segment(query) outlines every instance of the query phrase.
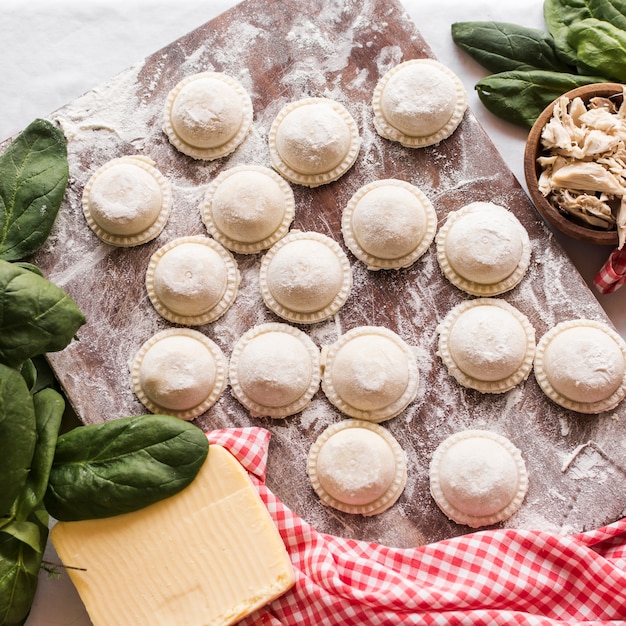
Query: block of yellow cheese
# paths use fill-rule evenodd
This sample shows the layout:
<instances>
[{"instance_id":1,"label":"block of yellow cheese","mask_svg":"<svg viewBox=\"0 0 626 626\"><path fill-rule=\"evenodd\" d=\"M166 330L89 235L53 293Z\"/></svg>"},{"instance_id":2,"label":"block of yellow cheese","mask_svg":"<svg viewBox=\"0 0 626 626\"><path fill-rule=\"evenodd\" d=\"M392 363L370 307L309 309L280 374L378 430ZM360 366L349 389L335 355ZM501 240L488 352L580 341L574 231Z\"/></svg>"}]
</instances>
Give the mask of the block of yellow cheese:
<instances>
[{"instance_id":1,"label":"block of yellow cheese","mask_svg":"<svg viewBox=\"0 0 626 626\"><path fill-rule=\"evenodd\" d=\"M232 624L286 592L294 583L294 572L282 540L268 512L244 469L225 448L211 444L207 459L194 481L179 494L135 512L104 519L57 523L51 531L51 540L64 565L76 568L67 570L95 626L200 626Z\"/></svg>"}]
</instances>

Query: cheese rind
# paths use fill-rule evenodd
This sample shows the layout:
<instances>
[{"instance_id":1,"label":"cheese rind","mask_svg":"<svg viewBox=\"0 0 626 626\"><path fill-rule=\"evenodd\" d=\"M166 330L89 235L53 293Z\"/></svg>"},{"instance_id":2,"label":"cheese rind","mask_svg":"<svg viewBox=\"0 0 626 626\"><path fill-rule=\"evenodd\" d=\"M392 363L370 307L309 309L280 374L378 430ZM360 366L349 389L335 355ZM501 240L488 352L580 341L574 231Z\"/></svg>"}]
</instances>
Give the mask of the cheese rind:
<instances>
[{"instance_id":1,"label":"cheese rind","mask_svg":"<svg viewBox=\"0 0 626 626\"><path fill-rule=\"evenodd\" d=\"M135 625L166 626L198 626L233 624L287 591L295 582L294 571L281 538L268 512L244 469L228 451L217 445L211 445L207 460L190 486L177 495L135 512L110 518L72 522L58 522L51 531L51 540L64 564L72 568L68 572L95 626Z\"/></svg>"}]
</instances>

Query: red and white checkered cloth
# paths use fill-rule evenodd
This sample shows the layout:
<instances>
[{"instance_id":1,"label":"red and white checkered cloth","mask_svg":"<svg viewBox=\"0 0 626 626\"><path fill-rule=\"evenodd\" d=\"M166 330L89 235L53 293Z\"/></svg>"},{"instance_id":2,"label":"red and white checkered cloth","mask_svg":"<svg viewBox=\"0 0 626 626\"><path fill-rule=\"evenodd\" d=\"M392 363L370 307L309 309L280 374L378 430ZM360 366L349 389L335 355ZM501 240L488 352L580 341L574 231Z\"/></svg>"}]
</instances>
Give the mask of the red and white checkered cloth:
<instances>
[{"instance_id":1,"label":"red and white checkered cloth","mask_svg":"<svg viewBox=\"0 0 626 626\"><path fill-rule=\"evenodd\" d=\"M280 598L242 621L244 626L345 626L442 625L485 626L626 625L626 519L596 530L569 536L562 536L540 531L507 529L487 530L411 549L398 549L367 542L346 539L320 533L286 507L264 484L270 432L261 428L243 428L207 432L210 442L219 444L231 451L249 473L280 532L296 572L296 585Z\"/></svg>"},{"instance_id":2,"label":"red and white checkered cloth","mask_svg":"<svg viewBox=\"0 0 626 626\"><path fill-rule=\"evenodd\" d=\"M601 294L608 294L612 293L621 287L626 281L626 247L621 249L617 248L612 252L607 260L603 265L594 278L594 285Z\"/></svg>"}]
</instances>

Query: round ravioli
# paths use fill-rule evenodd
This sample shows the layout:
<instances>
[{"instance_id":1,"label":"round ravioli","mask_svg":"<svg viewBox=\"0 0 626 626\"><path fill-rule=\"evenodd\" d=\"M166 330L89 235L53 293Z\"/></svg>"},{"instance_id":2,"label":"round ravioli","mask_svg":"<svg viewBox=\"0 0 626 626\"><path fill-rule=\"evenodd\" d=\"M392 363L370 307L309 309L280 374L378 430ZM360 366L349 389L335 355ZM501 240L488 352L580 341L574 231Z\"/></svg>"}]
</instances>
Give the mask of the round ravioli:
<instances>
[{"instance_id":1,"label":"round ravioli","mask_svg":"<svg viewBox=\"0 0 626 626\"><path fill-rule=\"evenodd\" d=\"M281 109L271 126L269 133L269 147L271 164L281 175L291 182L310 187L314 187L337 180L353 165L359 153L361 142L357 125L346 107L339 102L326 98L306 98L288 104Z\"/></svg>"},{"instance_id":2,"label":"round ravioli","mask_svg":"<svg viewBox=\"0 0 626 626\"><path fill-rule=\"evenodd\" d=\"M437 234L436 238L438 262L446 278L458 288L472 295L481 296L493 296L509 291L519 283L527 272L530 263L531 247L527 231L511 211L499 205L488 202L474 202L448 214L446 221Z\"/></svg>"},{"instance_id":3,"label":"round ravioli","mask_svg":"<svg viewBox=\"0 0 626 626\"><path fill-rule=\"evenodd\" d=\"M212 407L225 389L227 382L227 360L218 345L198 331L186 328L174 328L162 331L154 335L143 344L137 353L131 365L131 381L133 391L142 404L153 413L164 413L186 420L192 420Z\"/></svg>"},{"instance_id":4,"label":"round ravioli","mask_svg":"<svg viewBox=\"0 0 626 626\"><path fill-rule=\"evenodd\" d=\"M437 226L437 216L432 204L420 189L404 181L392 179L374 181L360 188L350 199L342 214L342 232L347 248L371 270L388 269L397 269L410 266L424 254L434 239Z\"/></svg>"},{"instance_id":5,"label":"round ravioli","mask_svg":"<svg viewBox=\"0 0 626 626\"><path fill-rule=\"evenodd\" d=\"M437 144L451 135L462 121L467 105L467 95L462 82L451 70L439 62L432 59L413 59L397 65L383 75L375 87L372 100L375 130L383 137L398 142L406 147L415 148Z\"/></svg>"},{"instance_id":6,"label":"round ravioli","mask_svg":"<svg viewBox=\"0 0 626 626\"><path fill-rule=\"evenodd\" d=\"M90 228L103 242L120 247L129 247L143 244L157 237L165 227L171 211L172 201L171 183L156 168L154 162L146 157L133 155L113 159L102 166L90 177L83 191L82 200L83 213Z\"/></svg>"},{"instance_id":7,"label":"round ravioli","mask_svg":"<svg viewBox=\"0 0 626 626\"><path fill-rule=\"evenodd\" d=\"M411 349L401 337L388 328L376 326L359 326L345 333L332 345L324 347L322 351L322 388L329 401L345 414L355 418L372 422L381 422L396 416L406 408L416 397L419 383L419 373L415 356Z\"/></svg>"},{"instance_id":8,"label":"round ravioli","mask_svg":"<svg viewBox=\"0 0 626 626\"><path fill-rule=\"evenodd\" d=\"M303 232L294 230L272 246L262 259L260 271L260 286L262 297L267 307L286 321L308 324L324 320L335 314L343 305L349 296L352 286L352 272L348 258L337 242L323 234L315 232Z\"/></svg>"},{"instance_id":9,"label":"round ravioli","mask_svg":"<svg viewBox=\"0 0 626 626\"><path fill-rule=\"evenodd\" d=\"M317 439L311 447L308 455L307 470L312 485L323 504L344 512L369 516L379 514L391 507L402 494L407 480L407 469L404 453L400 445L386 429L376 424L359 420L349 419L328 427Z\"/></svg>"},{"instance_id":10,"label":"round ravioli","mask_svg":"<svg viewBox=\"0 0 626 626\"><path fill-rule=\"evenodd\" d=\"M224 170L209 185L201 211L203 221L209 233L225 247L237 253L250 254L269 248L287 233L295 214L295 203L293 191L287 182L273 170L261 166L243 165Z\"/></svg>"},{"instance_id":11,"label":"round ravioli","mask_svg":"<svg viewBox=\"0 0 626 626\"><path fill-rule=\"evenodd\" d=\"M582 413L595 414L615 408L626 396L626 344L619 334L606 324L595 320L577 319L559 323L542 337L538 343L535 361L535 376L543 392L556 403L568 409Z\"/></svg>"},{"instance_id":12,"label":"round ravioli","mask_svg":"<svg viewBox=\"0 0 626 626\"><path fill-rule=\"evenodd\" d=\"M283 418L297 413L305 408L319 388L320 380L320 357L319 350L308 336L300 330L287 324L279 323L268 323L253 327L240 337L232 351L229 367L229 377L233 395L254 417L267 416L275 418Z\"/></svg>"},{"instance_id":13,"label":"round ravioli","mask_svg":"<svg viewBox=\"0 0 626 626\"><path fill-rule=\"evenodd\" d=\"M253 108L250 96L236 78L220 72L201 72L187 77L179 82L169 93L165 102L163 114L163 130L174 147L179 151L195 159L204 160L213 160L230 154L241 144L251 129L253 118Z\"/></svg>"},{"instance_id":14,"label":"round ravioli","mask_svg":"<svg viewBox=\"0 0 626 626\"><path fill-rule=\"evenodd\" d=\"M520 450L507 438L496 433L484 430L465 430L452 435L439 444L432 457L429 471L430 491L439 508L454 522L476 528L495 524L511 517L521 506L528 489L528 474Z\"/></svg>"},{"instance_id":15,"label":"round ravioli","mask_svg":"<svg viewBox=\"0 0 626 626\"><path fill-rule=\"evenodd\" d=\"M451 375L462 385L486 393L502 393L508 391L527 378L532 368L535 351L535 331L527 317L517 309L504 300L493 298L481 298L463 302L453 308L437 328L439 334L438 353Z\"/></svg>"},{"instance_id":16,"label":"round ravioli","mask_svg":"<svg viewBox=\"0 0 626 626\"><path fill-rule=\"evenodd\" d=\"M205 236L188 236L175 239L163 246L152 255L146 273L146 287L149 298L156 311L164 318L174 323L193 326L202 325L214 321L223 315L235 301L240 280L240 274L235 260L231 253L213 239Z\"/></svg>"}]
</instances>

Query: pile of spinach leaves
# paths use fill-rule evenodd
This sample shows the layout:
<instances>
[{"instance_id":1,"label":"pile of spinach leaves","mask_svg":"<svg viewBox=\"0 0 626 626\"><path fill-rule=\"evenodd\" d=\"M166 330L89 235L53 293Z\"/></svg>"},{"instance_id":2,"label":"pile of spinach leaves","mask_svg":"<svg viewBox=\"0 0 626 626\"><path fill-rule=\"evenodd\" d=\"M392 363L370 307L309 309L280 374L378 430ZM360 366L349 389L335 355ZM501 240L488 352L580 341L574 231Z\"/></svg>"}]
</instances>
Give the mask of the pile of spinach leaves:
<instances>
[{"instance_id":1,"label":"pile of spinach leaves","mask_svg":"<svg viewBox=\"0 0 626 626\"><path fill-rule=\"evenodd\" d=\"M14 140L0 157L0 626L21 626L26 621L34 598L48 536L49 516L65 521L106 517L137 510L180 491L194 479L208 453L208 441L202 430L191 424L166 415L140 415L77 428L59 435L67 402L45 363L45 354L67 348L86 319L74 300L60 288L45 278L39 268L22 260L37 251L47 239L61 205L69 178L66 140L61 130L46 120L35 120Z\"/></svg>"},{"instance_id":2,"label":"pile of spinach leaves","mask_svg":"<svg viewBox=\"0 0 626 626\"><path fill-rule=\"evenodd\" d=\"M544 108L565 92L583 85L602 82L626 82L626 0L544 0L543 11L547 32L505 22L459 22L452 24L451 33L454 42L491 73L474 85L480 99L487 109L500 118L518 125L530 128Z\"/></svg>"}]
</instances>

